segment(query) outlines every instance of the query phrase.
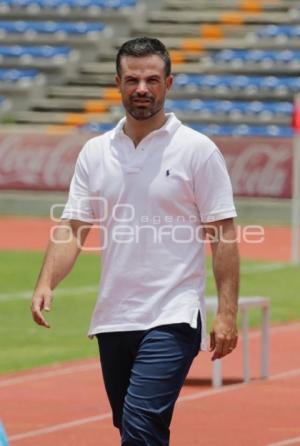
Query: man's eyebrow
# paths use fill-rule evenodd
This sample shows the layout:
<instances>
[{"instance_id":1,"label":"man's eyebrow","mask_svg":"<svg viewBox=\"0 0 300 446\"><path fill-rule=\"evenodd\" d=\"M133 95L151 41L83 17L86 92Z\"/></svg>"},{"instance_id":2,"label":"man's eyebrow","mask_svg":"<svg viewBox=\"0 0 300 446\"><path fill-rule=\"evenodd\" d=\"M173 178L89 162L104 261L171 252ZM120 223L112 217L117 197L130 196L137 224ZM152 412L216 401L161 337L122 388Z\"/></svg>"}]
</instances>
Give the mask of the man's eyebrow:
<instances>
[{"instance_id":1,"label":"man's eyebrow","mask_svg":"<svg viewBox=\"0 0 300 446\"><path fill-rule=\"evenodd\" d=\"M133 75L126 75L123 77L127 80L128 79L135 79L133 80L137 79L137 77Z\"/></svg>"},{"instance_id":2,"label":"man's eyebrow","mask_svg":"<svg viewBox=\"0 0 300 446\"><path fill-rule=\"evenodd\" d=\"M160 79L160 76L157 74L152 74L148 76L147 75L146 79ZM134 80L138 79L138 76L132 75L126 75L125 74L124 79L128 80L129 79L134 79Z\"/></svg>"},{"instance_id":3,"label":"man's eyebrow","mask_svg":"<svg viewBox=\"0 0 300 446\"><path fill-rule=\"evenodd\" d=\"M154 74L147 76L147 80L148 79L152 78L151 79L153 78L160 79L161 76L157 74Z\"/></svg>"}]
</instances>

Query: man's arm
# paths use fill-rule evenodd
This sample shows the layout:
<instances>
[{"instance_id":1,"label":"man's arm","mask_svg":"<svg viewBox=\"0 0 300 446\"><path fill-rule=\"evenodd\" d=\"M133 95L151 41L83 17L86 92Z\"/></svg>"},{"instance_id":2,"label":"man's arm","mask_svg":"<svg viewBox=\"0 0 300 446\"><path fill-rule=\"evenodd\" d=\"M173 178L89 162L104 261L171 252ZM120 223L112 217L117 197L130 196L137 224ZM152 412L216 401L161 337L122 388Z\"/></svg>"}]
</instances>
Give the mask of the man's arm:
<instances>
[{"instance_id":1,"label":"man's arm","mask_svg":"<svg viewBox=\"0 0 300 446\"><path fill-rule=\"evenodd\" d=\"M213 351L212 360L219 359L230 353L236 347L238 338L237 321L239 282L239 256L236 238L236 232L233 220L232 218L210 223L205 229L211 243L213 268L218 294L218 310L215 318L210 336L210 351Z\"/></svg>"},{"instance_id":2,"label":"man's arm","mask_svg":"<svg viewBox=\"0 0 300 446\"><path fill-rule=\"evenodd\" d=\"M52 299L52 291L71 270L88 234L91 225L87 223L76 220L64 220L54 229L52 240L50 239L32 299L31 309L33 318L36 323L44 327L51 328L42 313L43 310L50 311Z\"/></svg>"}]
</instances>

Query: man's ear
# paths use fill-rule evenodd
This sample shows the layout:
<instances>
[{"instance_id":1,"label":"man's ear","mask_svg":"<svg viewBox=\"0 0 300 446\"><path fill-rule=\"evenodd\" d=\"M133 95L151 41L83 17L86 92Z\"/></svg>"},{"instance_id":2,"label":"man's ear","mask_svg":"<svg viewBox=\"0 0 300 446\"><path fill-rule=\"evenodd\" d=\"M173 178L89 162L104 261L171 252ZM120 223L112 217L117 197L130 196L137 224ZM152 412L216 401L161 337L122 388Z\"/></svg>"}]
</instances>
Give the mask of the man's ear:
<instances>
[{"instance_id":1,"label":"man's ear","mask_svg":"<svg viewBox=\"0 0 300 446\"><path fill-rule=\"evenodd\" d=\"M167 90L170 90L173 84L174 77L172 76L174 75L169 75L166 79Z\"/></svg>"},{"instance_id":2,"label":"man's ear","mask_svg":"<svg viewBox=\"0 0 300 446\"><path fill-rule=\"evenodd\" d=\"M115 76L115 81L116 85L120 91L120 89L121 79L119 75L117 73Z\"/></svg>"}]
</instances>

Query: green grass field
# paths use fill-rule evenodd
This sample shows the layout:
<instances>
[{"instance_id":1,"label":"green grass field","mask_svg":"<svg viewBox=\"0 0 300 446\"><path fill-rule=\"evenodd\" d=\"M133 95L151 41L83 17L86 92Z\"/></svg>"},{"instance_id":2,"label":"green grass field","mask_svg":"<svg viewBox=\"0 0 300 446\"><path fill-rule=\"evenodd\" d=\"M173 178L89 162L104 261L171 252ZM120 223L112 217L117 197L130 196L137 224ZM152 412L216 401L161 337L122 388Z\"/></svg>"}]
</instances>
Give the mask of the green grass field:
<instances>
[{"instance_id":1,"label":"green grass field","mask_svg":"<svg viewBox=\"0 0 300 446\"><path fill-rule=\"evenodd\" d=\"M51 330L43 329L32 322L30 311L30 297L42 260L42 254L36 253L0 252L1 272L0 317L0 373L27 369L37 366L53 364L68 360L93 357L97 356L97 343L88 339L86 335L92 310L95 302L97 285L99 278L99 258L95 255L83 255L79 258L75 267L70 275L57 290L51 313L46 315L51 325ZM241 295L263 295L271 298L271 320L273 324L286 322L300 319L300 301L299 297L300 283L300 276L296 267L289 265L252 261L254 262L242 262ZM210 267L208 262L207 295L215 294L215 289ZM252 327L260 324L260 312L252 311L250 321Z\"/></svg>"}]
</instances>

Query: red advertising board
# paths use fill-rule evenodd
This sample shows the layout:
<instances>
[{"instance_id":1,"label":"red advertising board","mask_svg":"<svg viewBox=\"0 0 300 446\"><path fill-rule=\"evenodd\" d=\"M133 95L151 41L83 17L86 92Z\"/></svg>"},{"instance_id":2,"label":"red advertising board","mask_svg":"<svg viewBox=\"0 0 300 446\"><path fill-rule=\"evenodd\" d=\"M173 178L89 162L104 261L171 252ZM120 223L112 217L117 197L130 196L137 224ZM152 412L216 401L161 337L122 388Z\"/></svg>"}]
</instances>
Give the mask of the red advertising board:
<instances>
[{"instance_id":1,"label":"red advertising board","mask_svg":"<svg viewBox=\"0 0 300 446\"><path fill-rule=\"evenodd\" d=\"M66 134L18 133L16 134L3 132L0 136L0 189L11 189L60 191L68 189L77 156L84 143L91 136L78 133ZM217 137L213 139L221 150L225 158L231 178L235 194L240 196L290 198L292 194L292 139L274 138L232 137L234 138Z\"/></svg>"},{"instance_id":2,"label":"red advertising board","mask_svg":"<svg viewBox=\"0 0 300 446\"><path fill-rule=\"evenodd\" d=\"M0 134L0 189L44 190L52 191L67 190L74 170L74 165L79 152L83 144L89 137L79 134L60 134L56 135L37 133L20 133L14 134L10 133Z\"/></svg>"},{"instance_id":3,"label":"red advertising board","mask_svg":"<svg viewBox=\"0 0 300 446\"><path fill-rule=\"evenodd\" d=\"M292 174L293 160L292 139L282 138L265 138L244 137L222 138L214 138L216 143L220 148L225 158L230 175L235 195L253 197L264 197L291 198L292 194Z\"/></svg>"}]
</instances>

